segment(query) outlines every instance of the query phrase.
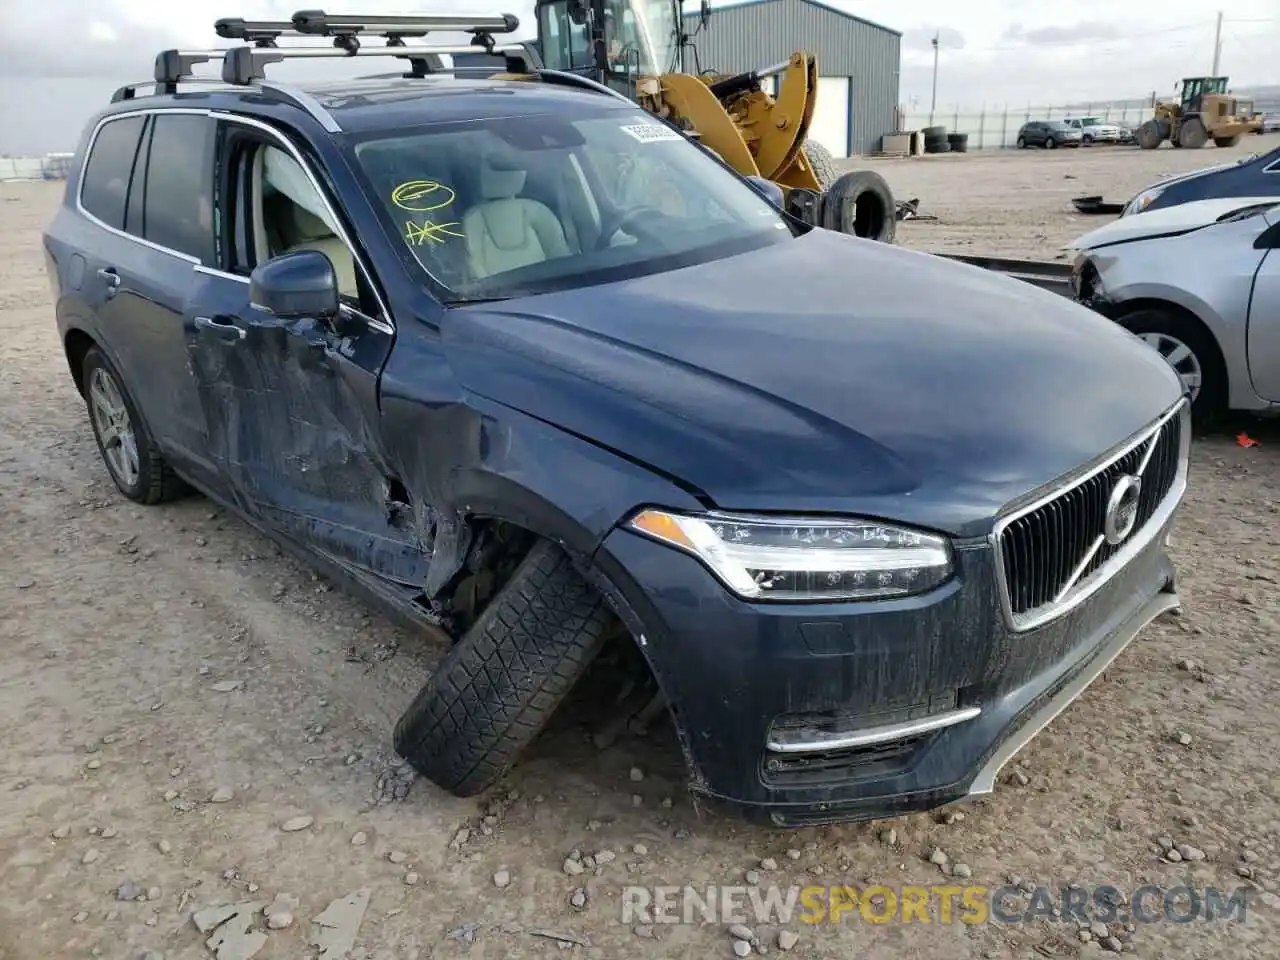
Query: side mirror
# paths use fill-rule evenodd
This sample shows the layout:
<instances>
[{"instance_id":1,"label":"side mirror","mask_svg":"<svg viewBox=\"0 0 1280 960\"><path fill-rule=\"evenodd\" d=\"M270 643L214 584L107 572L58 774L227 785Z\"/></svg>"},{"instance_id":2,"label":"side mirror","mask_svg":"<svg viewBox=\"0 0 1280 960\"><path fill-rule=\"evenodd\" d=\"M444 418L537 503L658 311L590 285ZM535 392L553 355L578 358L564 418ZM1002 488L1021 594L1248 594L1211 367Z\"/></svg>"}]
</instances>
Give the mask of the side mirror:
<instances>
[{"instance_id":1,"label":"side mirror","mask_svg":"<svg viewBox=\"0 0 1280 960\"><path fill-rule=\"evenodd\" d=\"M700 11L700 22L701 26L706 27L709 23L711 15L711 7L710 0L701 0Z\"/></svg>"},{"instance_id":2,"label":"side mirror","mask_svg":"<svg viewBox=\"0 0 1280 960\"><path fill-rule=\"evenodd\" d=\"M754 189L773 205L781 209L784 204L784 194L781 188L774 182L759 176L749 175L744 178Z\"/></svg>"},{"instance_id":3,"label":"side mirror","mask_svg":"<svg viewBox=\"0 0 1280 960\"><path fill-rule=\"evenodd\" d=\"M586 5L582 0L567 0L567 10L569 18L574 24L581 26L587 22L588 12Z\"/></svg>"},{"instance_id":4,"label":"side mirror","mask_svg":"<svg viewBox=\"0 0 1280 960\"><path fill-rule=\"evenodd\" d=\"M339 314L339 300L337 280L332 263L325 254L314 250L302 250L278 256L258 266L251 274L249 296L251 305L283 319L304 318L331 321Z\"/></svg>"}]
</instances>

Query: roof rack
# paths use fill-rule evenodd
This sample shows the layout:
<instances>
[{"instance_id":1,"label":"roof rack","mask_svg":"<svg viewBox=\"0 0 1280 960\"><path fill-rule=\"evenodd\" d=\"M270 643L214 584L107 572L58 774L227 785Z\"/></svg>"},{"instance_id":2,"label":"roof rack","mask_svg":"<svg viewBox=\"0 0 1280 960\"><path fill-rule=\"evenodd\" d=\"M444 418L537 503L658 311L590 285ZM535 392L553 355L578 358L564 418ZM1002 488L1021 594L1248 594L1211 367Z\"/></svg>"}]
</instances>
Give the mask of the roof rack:
<instances>
[{"instance_id":1,"label":"roof rack","mask_svg":"<svg viewBox=\"0 0 1280 960\"><path fill-rule=\"evenodd\" d=\"M300 104L313 113L324 113L311 97L281 84L266 83L266 66L291 59L366 57L392 57L409 61L412 70L401 77L418 78L441 72L456 73L493 70L492 66L460 65L444 68L440 54L502 57L509 73L535 74L548 83L578 87L626 99L608 87L577 75L544 69L537 48L518 41L499 46L493 34L515 32L520 22L512 13L486 17L458 16L361 16L331 15L319 10L297 11L289 21L256 21L232 16L215 21L215 32L223 39L244 41L244 45L222 49L161 51L155 58L154 79L125 85L114 91L112 102L134 99L140 87L151 86L158 92L174 94L180 84L257 86ZM470 44L430 45L407 45L405 38L423 38L433 32L471 33ZM280 46L280 38L332 38L332 46ZM221 61L221 79L194 76L194 67L213 61ZM362 46L362 38L382 38L384 46Z\"/></svg>"}]
</instances>

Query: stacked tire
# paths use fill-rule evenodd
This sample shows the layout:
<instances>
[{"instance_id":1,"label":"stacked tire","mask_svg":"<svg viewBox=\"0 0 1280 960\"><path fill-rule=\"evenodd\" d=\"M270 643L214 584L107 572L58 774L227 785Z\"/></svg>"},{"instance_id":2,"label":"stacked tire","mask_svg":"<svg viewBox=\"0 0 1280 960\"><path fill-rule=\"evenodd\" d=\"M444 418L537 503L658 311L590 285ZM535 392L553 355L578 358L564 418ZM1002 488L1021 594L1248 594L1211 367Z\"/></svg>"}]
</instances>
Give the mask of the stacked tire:
<instances>
[{"instance_id":1,"label":"stacked tire","mask_svg":"<svg viewBox=\"0 0 1280 960\"><path fill-rule=\"evenodd\" d=\"M930 126L923 128L922 132L924 139L924 149L927 154L950 153L951 147L945 126Z\"/></svg>"},{"instance_id":2,"label":"stacked tire","mask_svg":"<svg viewBox=\"0 0 1280 960\"><path fill-rule=\"evenodd\" d=\"M947 139L951 152L962 153L967 152L967 145L968 133L952 133L947 135Z\"/></svg>"}]
</instances>

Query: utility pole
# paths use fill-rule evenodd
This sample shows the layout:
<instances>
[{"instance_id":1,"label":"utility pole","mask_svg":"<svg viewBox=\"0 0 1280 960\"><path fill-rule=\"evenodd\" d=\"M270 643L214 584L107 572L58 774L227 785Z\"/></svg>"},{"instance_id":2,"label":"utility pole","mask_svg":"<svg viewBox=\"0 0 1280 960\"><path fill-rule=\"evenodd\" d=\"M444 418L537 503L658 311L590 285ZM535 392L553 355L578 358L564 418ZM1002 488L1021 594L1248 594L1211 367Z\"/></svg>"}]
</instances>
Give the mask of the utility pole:
<instances>
[{"instance_id":1,"label":"utility pole","mask_svg":"<svg viewBox=\"0 0 1280 960\"><path fill-rule=\"evenodd\" d=\"M933 55L933 66L932 89L931 106L929 118L929 126L934 125L934 115L936 107L937 79L938 65L939 41L939 32L935 31L935 35L932 39Z\"/></svg>"},{"instance_id":2,"label":"utility pole","mask_svg":"<svg viewBox=\"0 0 1280 960\"><path fill-rule=\"evenodd\" d=\"M1211 76L1215 77L1219 75L1220 58L1221 50L1221 36L1223 21L1223 12L1219 11L1217 14L1213 61Z\"/></svg>"}]
</instances>

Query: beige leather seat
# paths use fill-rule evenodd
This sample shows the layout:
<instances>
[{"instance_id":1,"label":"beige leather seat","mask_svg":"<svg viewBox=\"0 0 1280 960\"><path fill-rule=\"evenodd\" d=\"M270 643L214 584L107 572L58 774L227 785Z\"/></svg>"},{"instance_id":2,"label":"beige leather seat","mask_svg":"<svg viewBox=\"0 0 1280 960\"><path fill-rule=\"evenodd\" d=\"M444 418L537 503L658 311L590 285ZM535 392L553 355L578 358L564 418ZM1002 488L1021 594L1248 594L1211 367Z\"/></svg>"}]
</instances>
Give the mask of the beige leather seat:
<instances>
[{"instance_id":1,"label":"beige leather seat","mask_svg":"<svg viewBox=\"0 0 1280 960\"><path fill-rule=\"evenodd\" d=\"M517 196L525 184L526 171L517 169L498 169L486 159L480 163L479 188L483 200L471 208L464 217L463 225L469 269L473 277L482 278L558 257L567 256L570 252L563 228L553 212L540 201Z\"/></svg>"},{"instance_id":2,"label":"beige leather seat","mask_svg":"<svg viewBox=\"0 0 1280 960\"><path fill-rule=\"evenodd\" d=\"M325 254L333 264L340 294L352 297L358 297L356 273L353 257L346 246L321 219L296 203L289 203L288 208L291 212L292 222L285 226L284 232L289 244L283 252L294 252L304 250L314 250Z\"/></svg>"}]
</instances>

